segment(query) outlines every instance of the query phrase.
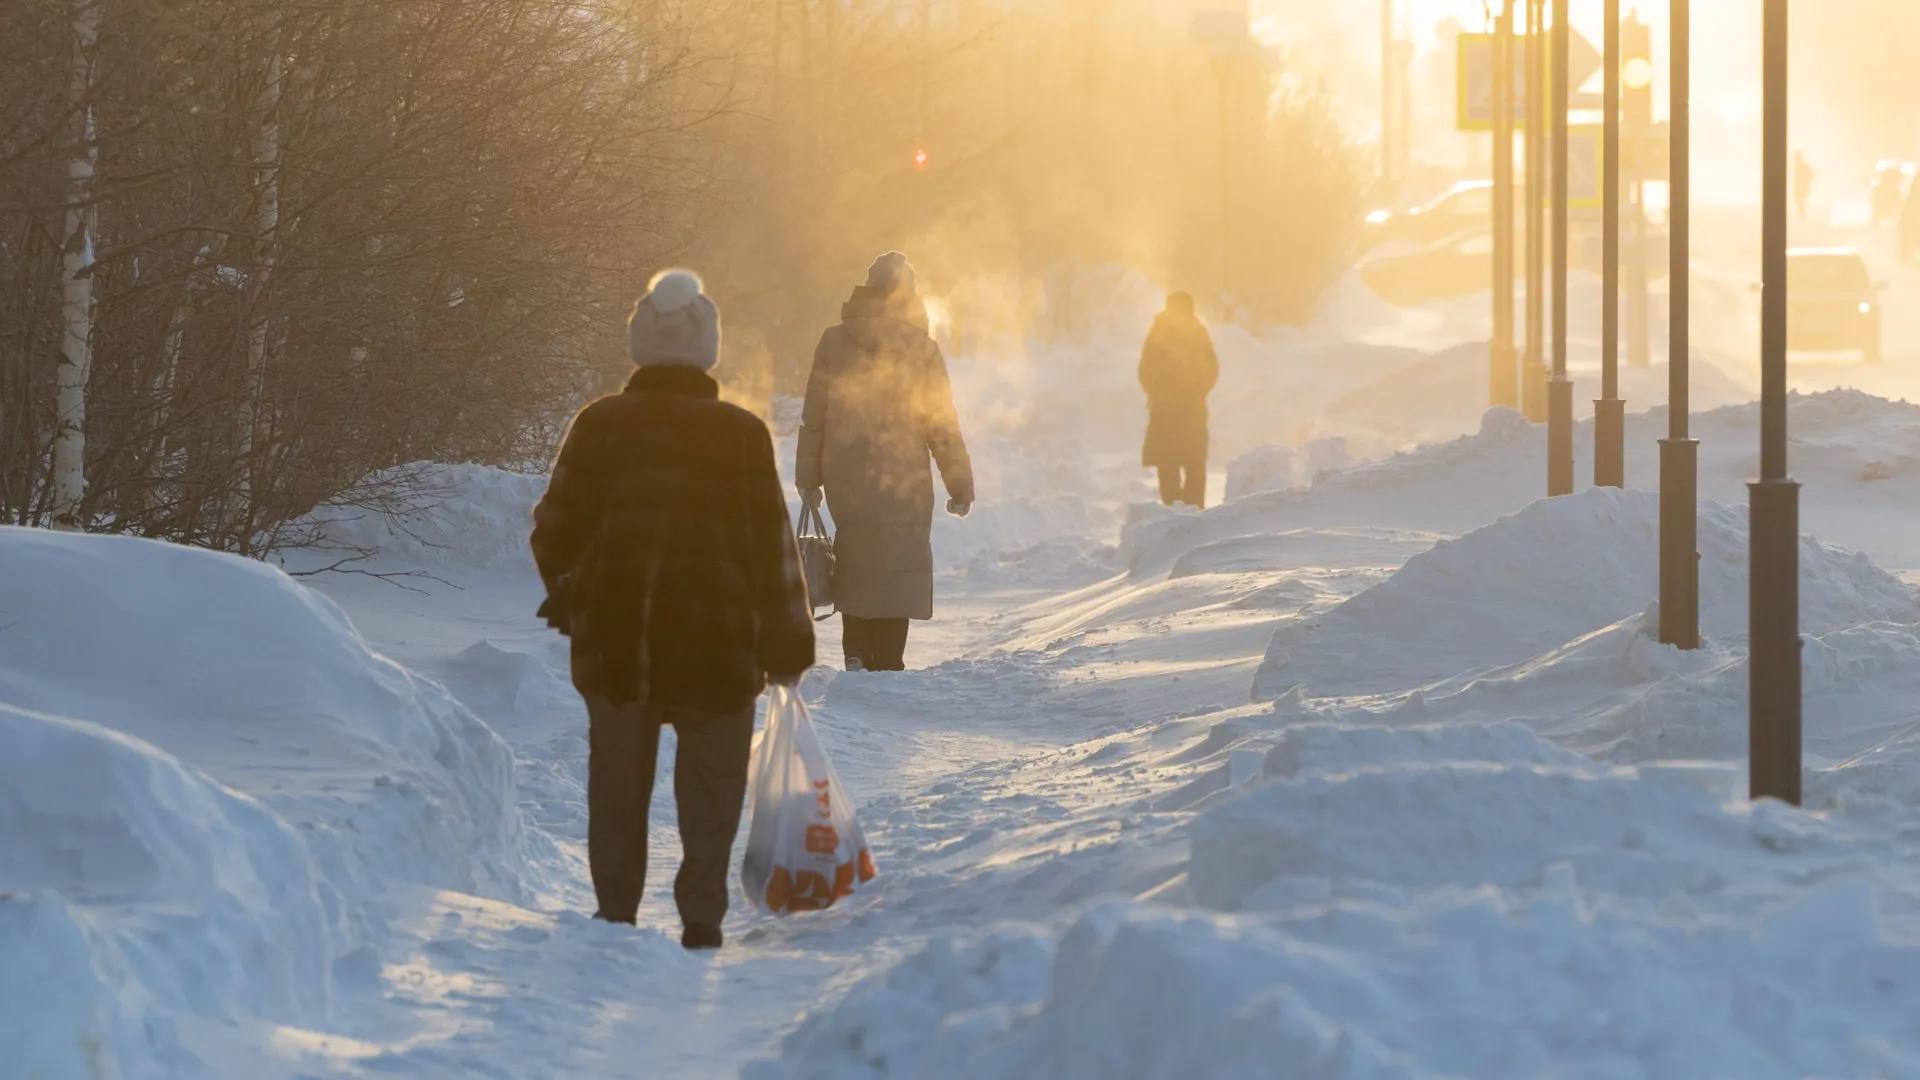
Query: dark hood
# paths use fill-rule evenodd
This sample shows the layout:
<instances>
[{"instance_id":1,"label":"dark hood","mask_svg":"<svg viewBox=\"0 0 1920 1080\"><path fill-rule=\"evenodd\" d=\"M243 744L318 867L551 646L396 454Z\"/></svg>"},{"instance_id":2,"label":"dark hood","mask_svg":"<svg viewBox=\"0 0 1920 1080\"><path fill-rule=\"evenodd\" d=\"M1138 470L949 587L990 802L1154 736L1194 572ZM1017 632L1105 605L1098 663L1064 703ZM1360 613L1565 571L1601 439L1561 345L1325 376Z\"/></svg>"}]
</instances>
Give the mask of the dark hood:
<instances>
[{"instance_id":1,"label":"dark hood","mask_svg":"<svg viewBox=\"0 0 1920 1080\"><path fill-rule=\"evenodd\" d=\"M1155 331L1166 331L1180 333L1204 332L1205 328L1196 315L1185 312L1169 310L1163 310L1155 316L1153 327Z\"/></svg>"},{"instance_id":2,"label":"dark hood","mask_svg":"<svg viewBox=\"0 0 1920 1080\"><path fill-rule=\"evenodd\" d=\"M929 333L930 324L924 301L913 291L884 294L864 285L854 287L848 301L842 305L842 322L864 319L882 319L902 323L922 333Z\"/></svg>"}]
</instances>

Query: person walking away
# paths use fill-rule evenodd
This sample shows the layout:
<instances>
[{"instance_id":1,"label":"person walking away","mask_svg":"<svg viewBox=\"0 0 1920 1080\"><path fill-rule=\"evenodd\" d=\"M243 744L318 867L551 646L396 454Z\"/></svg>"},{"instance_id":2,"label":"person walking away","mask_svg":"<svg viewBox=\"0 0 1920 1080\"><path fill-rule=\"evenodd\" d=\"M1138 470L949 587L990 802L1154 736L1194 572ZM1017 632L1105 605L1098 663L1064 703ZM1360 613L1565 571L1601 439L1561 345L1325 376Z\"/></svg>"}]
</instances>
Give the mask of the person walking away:
<instances>
[{"instance_id":1,"label":"person walking away","mask_svg":"<svg viewBox=\"0 0 1920 1080\"><path fill-rule=\"evenodd\" d=\"M1793 197L1798 218L1806 220L1812 184L1815 177L1815 171L1805 157L1803 151L1795 151L1793 157Z\"/></svg>"},{"instance_id":2,"label":"person walking away","mask_svg":"<svg viewBox=\"0 0 1920 1080\"><path fill-rule=\"evenodd\" d=\"M535 514L530 546L549 595L541 613L571 638L571 673L589 713L588 857L601 920L635 923L646 872L649 812L661 727L672 724L678 736L673 784L684 859L673 888L687 949L720 947L731 849L742 816L756 699L769 681L793 686L815 659L811 613L770 435L761 419L718 398L719 314L696 275L674 270L657 275L630 317L629 338L634 371L623 391L590 402L572 421Z\"/></svg>"},{"instance_id":3,"label":"person walking away","mask_svg":"<svg viewBox=\"0 0 1920 1080\"><path fill-rule=\"evenodd\" d=\"M937 465L948 495L947 512L965 518L975 499L974 479L943 355L930 336L925 304L916 292L916 273L901 252L888 252L871 265L866 283L855 288L842 309L841 322L825 331L817 347L806 390L797 450L796 479L804 505L818 508L824 498L835 528L834 603L843 620L843 651L847 670L902 671L910 621L933 617L932 521L934 492L929 461Z\"/></svg>"},{"instance_id":4,"label":"person walking away","mask_svg":"<svg viewBox=\"0 0 1920 1080\"><path fill-rule=\"evenodd\" d=\"M1143 466L1157 469L1162 502L1170 506L1182 502L1197 509L1205 507L1206 463L1209 439L1207 397L1218 382L1219 367L1210 336L1196 315L1192 296L1176 291L1168 295L1164 311L1157 316L1143 346L1138 378L1148 398L1149 418L1142 457Z\"/></svg>"}]
</instances>

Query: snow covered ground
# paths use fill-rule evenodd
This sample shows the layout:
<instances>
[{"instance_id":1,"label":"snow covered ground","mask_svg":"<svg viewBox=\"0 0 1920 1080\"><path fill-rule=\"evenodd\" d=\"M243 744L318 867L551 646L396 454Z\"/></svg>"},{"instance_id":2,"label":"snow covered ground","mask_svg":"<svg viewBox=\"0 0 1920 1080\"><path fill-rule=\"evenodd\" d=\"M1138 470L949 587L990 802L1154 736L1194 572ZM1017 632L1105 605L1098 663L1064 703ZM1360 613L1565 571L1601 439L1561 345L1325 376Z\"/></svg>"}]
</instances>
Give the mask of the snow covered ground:
<instances>
[{"instance_id":1,"label":"snow covered ground","mask_svg":"<svg viewBox=\"0 0 1920 1080\"><path fill-rule=\"evenodd\" d=\"M1420 395L1361 394L1461 362L1393 341L1339 345L1337 324L1281 342L1222 332L1216 488L1236 456L1235 499L1203 514L1148 505L1128 344L1151 312L1138 304L1115 340L954 364L984 494L973 518L939 523L941 618L916 630L904 675L812 673L803 686L875 847L877 887L823 915L781 920L736 910L717 956L681 952L669 888L678 853L668 784L654 805L654 869L639 931L593 923L584 865L584 717L567 681L564 643L541 626L523 530L540 478L449 466L454 500L405 523L336 515L330 534L383 552L354 573L295 578L254 562L130 540L0 529L0 1075L60 1077L1289 1077L1867 1078L1920 1076L1920 626L1920 408L1842 390L1794 400L1795 475L1804 482L1808 811L1745 803L1745 484L1757 441L1756 410L1737 401L1701 414L1703 649L1683 655L1652 640L1654 496L1602 490L1542 503L1544 433L1505 413L1431 430ZM1651 487L1658 410L1630 419L1629 479Z\"/></svg>"}]
</instances>

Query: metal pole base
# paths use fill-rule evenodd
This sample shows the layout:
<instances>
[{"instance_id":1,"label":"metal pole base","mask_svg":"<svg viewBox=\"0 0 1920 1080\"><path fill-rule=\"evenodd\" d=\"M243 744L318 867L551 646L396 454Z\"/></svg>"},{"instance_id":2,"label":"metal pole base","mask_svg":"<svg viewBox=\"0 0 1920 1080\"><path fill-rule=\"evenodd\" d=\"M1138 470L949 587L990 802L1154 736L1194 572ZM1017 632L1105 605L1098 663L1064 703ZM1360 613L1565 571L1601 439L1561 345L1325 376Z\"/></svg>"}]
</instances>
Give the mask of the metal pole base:
<instances>
[{"instance_id":1,"label":"metal pole base","mask_svg":"<svg viewBox=\"0 0 1920 1080\"><path fill-rule=\"evenodd\" d=\"M1562 375L1551 379L1547 385L1548 413L1548 458L1547 471L1548 497L1573 494L1575 480L1573 404L1573 383Z\"/></svg>"},{"instance_id":2,"label":"metal pole base","mask_svg":"<svg viewBox=\"0 0 1920 1080\"><path fill-rule=\"evenodd\" d=\"M1502 407L1516 410L1520 407L1518 382L1517 351L1512 345L1502 345L1496 342L1490 345L1489 360L1489 407Z\"/></svg>"},{"instance_id":3,"label":"metal pole base","mask_svg":"<svg viewBox=\"0 0 1920 1080\"><path fill-rule=\"evenodd\" d=\"M1802 680L1801 641L1798 631L1798 483L1788 479L1750 483L1750 794L1753 799L1773 797L1798 806L1801 802L1802 756Z\"/></svg>"},{"instance_id":4,"label":"metal pole base","mask_svg":"<svg viewBox=\"0 0 1920 1080\"><path fill-rule=\"evenodd\" d=\"M1594 485L1602 487L1624 488L1624 439L1625 401L1617 398L1604 398L1594 400Z\"/></svg>"},{"instance_id":5,"label":"metal pole base","mask_svg":"<svg viewBox=\"0 0 1920 1080\"><path fill-rule=\"evenodd\" d=\"M1522 399L1522 414L1532 423L1544 423L1550 420L1547 397L1547 386L1549 374L1547 367L1528 358L1522 361L1520 376Z\"/></svg>"},{"instance_id":6,"label":"metal pole base","mask_svg":"<svg viewBox=\"0 0 1920 1080\"><path fill-rule=\"evenodd\" d=\"M1659 563L1660 641L1686 651L1699 648L1699 596L1697 538L1697 439L1668 439L1660 440L1660 558Z\"/></svg>"}]
</instances>

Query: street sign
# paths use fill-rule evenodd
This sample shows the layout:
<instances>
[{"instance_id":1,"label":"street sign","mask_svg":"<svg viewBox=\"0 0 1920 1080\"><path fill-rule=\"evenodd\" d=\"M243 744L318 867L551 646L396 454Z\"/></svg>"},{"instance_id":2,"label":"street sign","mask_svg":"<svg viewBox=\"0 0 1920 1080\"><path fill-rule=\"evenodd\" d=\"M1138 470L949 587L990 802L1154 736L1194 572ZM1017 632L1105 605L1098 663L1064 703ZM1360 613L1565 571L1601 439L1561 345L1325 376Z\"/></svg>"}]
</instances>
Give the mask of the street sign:
<instances>
[{"instance_id":1,"label":"street sign","mask_svg":"<svg viewBox=\"0 0 1920 1080\"><path fill-rule=\"evenodd\" d=\"M1460 131L1491 131L1493 116L1493 71L1494 35L1483 33L1458 34L1456 60L1456 126ZM1599 69L1604 57L1575 30L1570 35L1570 57L1571 87L1576 91L1588 82ZM1525 36L1513 39L1513 88L1509 101L1517 122L1525 116L1529 96L1525 71ZM1546 74L1551 86L1551 71Z\"/></svg>"},{"instance_id":2,"label":"street sign","mask_svg":"<svg viewBox=\"0 0 1920 1080\"><path fill-rule=\"evenodd\" d=\"M1493 126L1494 52L1494 35L1481 33L1461 33L1457 40L1456 69L1456 126L1460 131L1491 131ZM1524 116L1527 93L1524 64L1524 38L1514 38L1512 51L1513 59L1512 91L1508 99L1515 118Z\"/></svg>"},{"instance_id":3,"label":"street sign","mask_svg":"<svg viewBox=\"0 0 1920 1080\"><path fill-rule=\"evenodd\" d=\"M1647 180L1664 180L1669 173L1671 132L1668 123L1660 122L1636 132L1631 126L1622 132L1622 168L1633 178Z\"/></svg>"}]
</instances>

